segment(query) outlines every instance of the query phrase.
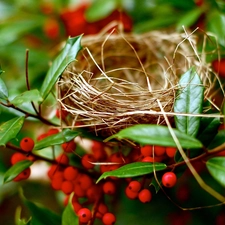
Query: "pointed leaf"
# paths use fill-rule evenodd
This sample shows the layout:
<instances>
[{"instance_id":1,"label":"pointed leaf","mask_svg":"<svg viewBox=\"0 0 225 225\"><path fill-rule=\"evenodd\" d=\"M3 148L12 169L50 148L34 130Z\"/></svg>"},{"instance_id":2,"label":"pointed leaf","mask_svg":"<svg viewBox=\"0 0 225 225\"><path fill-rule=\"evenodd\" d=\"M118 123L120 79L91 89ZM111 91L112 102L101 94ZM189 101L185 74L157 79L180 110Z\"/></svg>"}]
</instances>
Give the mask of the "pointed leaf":
<instances>
[{"instance_id":1,"label":"pointed leaf","mask_svg":"<svg viewBox=\"0 0 225 225\"><path fill-rule=\"evenodd\" d=\"M18 162L8 169L4 175L4 183L12 181L16 176L24 170L31 166L33 163L32 161L28 160L23 160Z\"/></svg>"},{"instance_id":2,"label":"pointed leaf","mask_svg":"<svg viewBox=\"0 0 225 225\"><path fill-rule=\"evenodd\" d=\"M120 131L116 134L111 136L104 141L107 141L116 138L120 140L123 139L129 139L138 143L142 145L159 145L164 146L177 147L177 146L173 139L169 130L167 126L151 125L143 124L139 124L131 127L126 128ZM180 143L183 148L194 149L198 148L202 148L202 143L196 139L175 129L173 129L174 132Z\"/></svg>"},{"instance_id":3,"label":"pointed leaf","mask_svg":"<svg viewBox=\"0 0 225 225\"><path fill-rule=\"evenodd\" d=\"M32 224L39 225L48 225L52 224L57 225L61 225L61 217L52 211L47 208L44 207L40 205L38 205L28 200L21 194L21 197L26 207L30 210L32 218Z\"/></svg>"},{"instance_id":4,"label":"pointed leaf","mask_svg":"<svg viewBox=\"0 0 225 225\"><path fill-rule=\"evenodd\" d=\"M224 187L225 187L225 157L216 157L209 159L206 163L206 165L210 173L214 178L216 180Z\"/></svg>"},{"instance_id":5,"label":"pointed leaf","mask_svg":"<svg viewBox=\"0 0 225 225\"><path fill-rule=\"evenodd\" d=\"M97 183L101 180L111 176L122 178L132 177L141 176L143 175L152 173L154 171L158 171L166 169L166 164L162 163L153 163L139 162L135 162L123 166L117 169L112 171L108 171L102 174L96 182Z\"/></svg>"},{"instance_id":6,"label":"pointed leaf","mask_svg":"<svg viewBox=\"0 0 225 225\"><path fill-rule=\"evenodd\" d=\"M0 78L0 99L2 99L7 100L8 98L8 91L6 86L3 80Z\"/></svg>"},{"instance_id":7,"label":"pointed leaf","mask_svg":"<svg viewBox=\"0 0 225 225\"><path fill-rule=\"evenodd\" d=\"M67 142L73 139L82 133L78 130L65 129L63 131L53 135L51 135L37 142L36 143L34 147L35 150L39 150L50 146L62 144L62 143Z\"/></svg>"},{"instance_id":8,"label":"pointed leaf","mask_svg":"<svg viewBox=\"0 0 225 225\"><path fill-rule=\"evenodd\" d=\"M199 140L203 143L205 147L207 147L217 133L218 132L218 128L220 124L220 119L218 118L201 118L200 125L200 130L198 136L197 135L198 140Z\"/></svg>"},{"instance_id":9,"label":"pointed leaf","mask_svg":"<svg viewBox=\"0 0 225 225\"><path fill-rule=\"evenodd\" d=\"M41 96L39 91L36 89L32 90L26 91L21 94L20 94L14 98L14 99L10 101L13 105L18 106L24 103L30 102L34 101L32 102L41 102L43 100Z\"/></svg>"},{"instance_id":10,"label":"pointed leaf","mask_svg":"<svg viewBox=\"0 0 225 225\"><path fill-rule=\"evenodd\" d=\"M204 92L204 88L203 86L200 78L193 67L186 72L186 73L181 76L179 83L180 87L180 90L178 91L174 106L174 112L179 113L199 114L202 113L203 98ZM199 129L200 123L200 117L184 116L175 116L175 120L176 128L182 132L194 137L197 135Z\"/></svg>"},{"instance_id":11,"label":"pointed leaf","mask_svg":"<svg viewBox=\"0 0 225 225\"><path fill-rule=\"evenodd\" d=\"M71 194L70 199L68 203L63 212L62 217L62 225L67 225L76 224L80 223L78 221L78 216L76 216L76 215L73 208L71 200L72 196Z\"/></svg>"},{"instance_id":12,"label":"pointed leaf","mask_svg":"<svg viewBox=\"0 0 225 225\"><path fill-rule=\"evenodd\" d=\"M2 124L1 123L0 130L0 146L3 145L4 145L9 141L15 138L22 127L24 122L24 117L16 117Z\"/></svg>"},{"instance_id":13,"label":"pointed leaf","mask_svg":"<svg viewBox=\"0 0 225 225\"><path fill-rule=\"evenodd\" d=\"M225 130L220 130L217 134L212 140L211 138L211 141L208 147L209 150L217 147L225 143Z\"/></svg>"},{"instance_id":14,"label":"pointed leaf","mask_svg":"<svg viewBox=\"0 0 225 225\"><path fill-rule=\"evenodd\" d=\"M113 0L106 0L108 1L102 0L96 0L95 2L94 0L90 7L86 10L85 14L87 21L92 22L102 19L107 16L115 9L116 9L117 5L117 1Z\"/></svg>"},{"instance_id":15,"label":"pointed leaf","mask_svg":"<svg viewBox=\"0 0 225 225\"><path fill-rule=\"evenodd\" d=\"M64 48L62 51L56 58L53 62L44 80L40 91L41 95L43 98L44 99L47 97L57 80L63 72L68 65L69 64L73 61L74 61L77 55L77 54L81 49L81 45L80 43L82 35L77 37L71 38L68 39Z\"/></svg>"}]
</instances>

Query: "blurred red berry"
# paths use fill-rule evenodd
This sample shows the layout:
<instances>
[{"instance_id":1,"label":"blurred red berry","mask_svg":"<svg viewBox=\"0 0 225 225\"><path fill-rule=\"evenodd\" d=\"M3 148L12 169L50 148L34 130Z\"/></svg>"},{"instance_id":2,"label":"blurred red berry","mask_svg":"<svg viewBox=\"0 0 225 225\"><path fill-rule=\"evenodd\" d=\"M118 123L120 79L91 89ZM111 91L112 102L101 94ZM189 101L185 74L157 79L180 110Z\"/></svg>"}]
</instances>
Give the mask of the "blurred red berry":
<instances>
[{"instance_id":1,"label":"blurred red berry","mask_svg":"<svg viewBox=\"0 0 225 225\"><path fill-rule=\"evenodd\" d=\"M23 151L27 152L31 152L33 149L35 144L32 138L28 137L23 138L20 142L20 146Z\"/></svg>"},{"instance_id":2,"label":"blurred red berry","mask_svg":"<svg viewBox=\"0 0 225 225\"><path fill-rule=\"evenodd\" d=\"M16 176L13 180L13 181L17 182L23 180L25 180L29 178L31 173L31 169L29 168L26 169Z\"/></svg>"},{"instance_id":3,"label":"blurred red berry","mask_svg":"<svg viewBox=\"0 0 225 225\"><path fill-rule=\"evenodd\" d=\"M215 72L217 72L219 75L220 76L224 78L225 78L225 58L224 58L220 60L215 60L212 62L212 66Z\"/></svg>"},{"instance_id":4,"label":"blurred red berry","mask_svg":"<svg viewBox=\"0 0 225 225\"><path fill-rule=\"evenodd\" d=\"M151 201L152 197L152 195L149 189L143 189L139 192L138 196L139 200L143 203L146 203Z\"/></svg>"},{"instance_id":5,"label":"blurred red berry","mask_svg":"<svg viewBox=\"0 0 225 225\"><path fill-rule=\"evenodd\" d=\"M93 167L96 166L92 163L96 161L93 155L91 154L86 154L82 157L81 162L84 168L89 169L95 168Z\"/></svg>"},{"instance_id":6,"label":"blurred red berry","mask_svg":"<svg viewBox=\"0 0 225 225\"><path fill-rule=\"evenodd\" d=\"M60 29L59 24L57 20L52 18L50 18L46 20L43 26L43 30L45 35L50 39L54 39L58 37L59 35L59 33Z\"/></svg>"},{"instance_id":7,"label":"blurred red berry","mask_svg":"<svg viewBox=\"0 0 225 225\"><path fill-rule=\"evenodd\" d=\"M75 144L74 140L71 140L71 141L63 143L62 146L62 147L64 151L64 152L69 153L71 153L75 151L76 147L76 142Z\"/></svg>"},{"instance_id":8,"label":"blurred red berry","mask_svg":"<svg viewBox=\"0 0 225 225\"><path fill-rule=\"evenodd\" d=\"M112 225L116 222L116 218L114 214L108 212L104 214L102 218L102 221L104 225Z\"/></svg>"}]
</instances>

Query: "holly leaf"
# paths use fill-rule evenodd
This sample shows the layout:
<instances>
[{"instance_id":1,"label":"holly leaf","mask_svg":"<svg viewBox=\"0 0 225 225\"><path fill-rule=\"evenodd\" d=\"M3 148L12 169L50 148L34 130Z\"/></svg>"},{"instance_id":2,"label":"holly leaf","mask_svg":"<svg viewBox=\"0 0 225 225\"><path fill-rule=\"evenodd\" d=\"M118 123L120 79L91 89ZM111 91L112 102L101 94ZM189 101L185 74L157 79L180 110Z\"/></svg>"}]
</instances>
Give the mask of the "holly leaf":
<instances>
[{"instance_id":1,"label":"holly leaf","mask_svg":"<svg viewBox=\"0 0 225 225\"><path fill-rule=\"evenodd\" d=\"M68 39L64 48L61 52L56 58L53 62L49 70L48 71L46 76L42 84L40 92L43 99L45 99L48 95L56 82L68 65L69 64L73 61L74 61L78 53L81 49L81 39L82 35L77 37L71 38Z\"/></svg>"},{"instance_id":2,"label":"holly leaf","mask_svg":"<svg viewBox=\"0 0 225 225\"><path fill-rule=\"evenodd\" d=\"M26 207L30 210L32 218L32 224L39 225L48 225L52 224L57 225L61 225L61 217L52 211L47 208L43 207L42 205L38 205L28 200L24 197L22 193L21 192L21 197Z\"/></svg>"},{"instance_id":3,"label":"holly leaf","mask_svg":"<svg viewBox=\"0 0 225 225\"><path fill-rule=\"evenodd\" d=\"M56 134L51 135L35 143L34 150L40 150L42 149L50 146L62 144L62 143L67 142L73 139L81 134L82 133L78 130L64 129L63 131Z\"/></svg>"},{"instance_id":4,"label":"holly leaf","mask_svg":"<svg viewBox=\"0 0 225 225\"><path fill-rule=\"evenodd\" d=\"M10 141L10 140L15 138L21 129L23 125L25 117L17 117L1 124L0 129L0 146L4 145Z\"/></svg>"},{"instance_id":5,"label":"holly leaf","mask_svg":"<svg viewBox=\"0 0 225 225\"><path fill-rule=\"evenodd\" d=\"M7 100L8 98L8 90L3 80L0 78L0 99L2 99Z\"/></svg>"},{"instance_id":6,"label":"holly leaf","mask_svg":"<svg viewBox=\"0 0 225 225\"><path fill-rule=\"evenodd\" d=\"M69 201L63 212L62 217L62 225L65 225L78 224L78 218L75 213L72 205L72 194L69 199Z\"/></svg>"},{"instance_id":7,"label":"holly leaf","mask_svg":"<svg viewBox=\"0 0 225 225\"><path fill-rule=\"evenodd\" d=\"M36 89L32 90L26 91L22 93L17 96L12 100L10 101L13 105L18 106L24 103L30 102L34 101L32 102L41 102L43 100L41 96L39 91Z\"/></svg>"},{"instance_id":8,"label":"holly leaf","mask_svg":"<svg viewBox=\"0 0 225 225\"><path fill-rule=\"evenodd\" d=\"M225 143L225 130L220 130L217 134L213 139L210 139L211 141L208 147L209 150L217 147Z\"/></svg>"},{"instance_id":9,"label":"holly leaf","mask_svg":"<svg viewBox=\"0 0 225 225\"><path fill-rule=\"evenodd\" d=\"M177 147L177 145L174 140L172 136L168 127L164 126L154 125L143 124L139 124L124 129L104 140L108 141L114 138L119 139L117 140L128 139L138 143L142 145L157 145L164 146ZM202 148L202 143L198 140L191 136L181 132L180 131L176 129L172 129L174 133L178 139L180 143L183 148L191 149L195 149Z\"/></svg>"},{"instance_id":10,"label":"holly leaf","mask_svg":"<svg viewBox=\"0 0 225 225\"><path fill-rule=\"evenodd\" d=\"M133 162L135 163L130 163L121 167L117 169L112 171L108 171L102 174L96 182L97 183L101 180L106 178L110 176L121 178L133 177L140 176L152 173L154 171L158 171L166 169L166 164L162 163L155 163L137 162Z\"/></svg>"},{"instance_id":11,"label":"holly leaf","mask_svg":"<svg viewBox=\"0 0 225 225\"><path fill-rule=\"evenodd\" d=\"M202 83L200 78L193 67L186 72L186 73L182 75L179 82L180 88L180 90L178 91L176 99L174 105L174 112L179 113L198 114L202 113L203 100L204 96L204 87ZM176 128L182 132L194 137L197 135L199 129L200 123L200 117L190 116L181 116L176 115L175 120Z\"/></svg>"},{"instance_id":12,"label":"holly leaf","mask_svg":"<svg viewBox=\"0 0 225 225\"><path fill-rule=\"evenodd\" d=\"M108 1L102 0L96 0L95 2L94 0L90 7L86 10L85 15L86 18L88 22L94 22L104 18L109 15L112 11L116 9L117 5L117 1L113 0L106 0Z\"/></svg>"},{"instance_id":13,"label":"holly leaf","mask_svg":"<svg viewBox=\"0 0 225 225\"><path fill-rule=\"evenodd\" d=\"M30 167L33 163L32 161L28 160L23 160L18 162L12 166L5 172L3 182L4 180L4 183L10 182L11 181L19 174L26 169Z\"/></svg>"},{"instance_id":14,"label":"holly leaf","mask_svg":"<svg viewBox=\"0 0 225 225\"><path fill-rule=\"evenodd\" d=\"M206 164L207 168L212 176L216 180L224 187L225 187L225 157L215 157L210 159L206 162Z\"/></svg>"}]
</instances>

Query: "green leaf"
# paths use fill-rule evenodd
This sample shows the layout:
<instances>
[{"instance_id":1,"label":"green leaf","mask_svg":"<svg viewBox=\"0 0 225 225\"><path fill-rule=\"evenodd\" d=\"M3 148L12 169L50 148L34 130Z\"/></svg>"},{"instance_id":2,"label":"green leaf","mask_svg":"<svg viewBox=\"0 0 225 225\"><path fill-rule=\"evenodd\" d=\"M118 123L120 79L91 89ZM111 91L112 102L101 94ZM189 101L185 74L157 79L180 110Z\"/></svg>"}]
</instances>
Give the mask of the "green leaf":
<instances>
[{"instance_id":1,"label":"green leaf","mask_svg":"<svg viewBox=\"0 0 225 225\"><path fill-rule=\"evenodd\" d=\"M135 162L123 166L117 169L112 171L108 171L102 174L96 182L97 183L101 180L111 176L122 178L133 177L149 174L153 172L154 171L158 171L166 169L167 166L163 163L153 163L139 162Z\"/></svg>"},{"instance_id":2,"label":"green leaf","mask_svg":"<svg viewBox=\"0 0 225 225\"><path fill-rule=\"evenodd\" d=\"M80 131L78 130L64 129L63 131L53 135L51 135L37 142L36 143L34 147L35 150L39 150L50 146L62 144L62 143L67 142L73 139L79 135L80 135Z\"/></svg>"},{"instance_id":3,"label":"green leaf","mask_svg":"<svg viewBox=\"0 0 225 225\"><path fill-rule=\"evenodd\" d=\"M217 147L225 143L225 130L220 130L217 134L213 139L210 139L211 141L208 147L209 150Z\"/></svg>"},{"instance_id":4,"label":"green leaf","mask_svg":"<svg viewBox=\"0 0 225 225\"><path fill-rule=\"evenodd\" d=\"M61 217L52 211L47 208L44 207L40 205L38 205L28 200L21 194L21 197L26 207L30 210L32 218L32 224L39 225L48 225L52 224L57 225L61 225Z\"/></svg>"},{"instance_id":5,"label":"green leaf","mask_svg":"<svg viewBox=\"0 0 225 225\"><path fill-rule=\"evenodd\" d=\"M78 224L78 218L75 213L71 202L72 196L73 195L71 195L68 203L63 212L62 217L62 225L67 225Z\"/></svg>"},{"instance_id":6,"label":"green leaf","mask_svg":"<svg viewBox=\"0 0 225 225\"><path fill-rule=\"evenodd\" d=\"M200 78L193 67L186 72L186 73L182 75L179 82L180 88L180 90L178 91L176 99L174 105L174 112L179 113L198 114L202 113L202 109L204 93L204 88L203 86ZM182 132L194 137L197 135L199 129L200 123L200 117L188 116L180 116L176 115L175 120L176 128Z\"/></svg>"},{"instance_id":7,"label":"green leaf","mask_svg":"<svg viewBox=\"0 0 225 225\"><path fill-rule=\"evenodd\" d=\"M14 99L10 101L13 105L18 106L24 103L30 102L34 101L32 102L41 102L43 100L41 96L39 91L36 89L32 90L26 91L21 94L20 94L14 98Z\"/></svg>"},{"instance_id":8,"label":"green leaf","mask_svg":"<svg viewBox=\"0 0 225 225\"><path fill-rule=\"evenodd\" d=\"M183 30L182 26L187 27L189 27L193 25L197 20L203 12L204 10L204 8L200 7L199 7L192 9L193 10L187 12L184 16L179 19L177 24L176 26L178 31L179 31Z\"/></svg>"},{"instance_id":9,"label":"green leaf","mask_svg":"<svg viewBox=\"0 0 225 225\"><path fill-rule=\"evenodd\" d=\"M131 127L126 128L120 131L116 134L111 136L104 141L106 141L110 140L114 138L121 140L122 139L129 139L142 145L159 145L164 146L177 147L176 143L174 141L168 128L168 127L164 126L156 125L139 124ZM195 149L196 148L202 148L202 143L198 140L186 134L181 132L176 129L173 129L173 131L180 143L183 148L191 149L191 148Z\"/></svg>"},{"instance_id":10,"label":"green leaf","mask_svg":"<svg viewBox=\"0 0 225 225\"><path fill-rule=\"evenodd\" d=\"M152 185L155 189L155 191L157 194L160 189L160 187L158 183L155 178L156 177L154 177L151 182L150 185Z\"/></svg>"},{"instance_id":11,"label":"green leaf","mask_svg":"<svg viewBox=\"0 0 225 225\"><path fill-rule=\"evenodd\" d=\"M206 162L206 164L207 168L212 176L216 180L224 187L225 187L225 157L215 157L210 159Z\"/></svg>"},{"instance_id":12,"label":"green leaf","mask_svg":"<svg viewBox=\"0 0 225 225\"><path fill-rule=\"evenodd\" d=\"M207 15L207 20L206 25L207 23L207 30L213 33L217 38L220 45L225 46L225 38L224 40L225 34L225 29L224 31L225 23L225 15L221 13L217 10L211 10Z\"/></svg>"},{"instance_id":13,"label":"green leaf","mask_svg":"<svg viewBox=\"0 0 225 225\"><path fill-rule=\"evenodd\" d=\"M20 173L24 170L31 166L33 163L32 161L28 160L23 160L18 162L8 169L4 175L4 183L6 183L11 181Z\"/></svg>"},{"instance_id":14,"label":"green leaf","mask_svg":"<svg viewBox=\"0 0 225 225\"><path fill-rule=\"evenodd\" d=\"M200 124L200 128L199 133L197 137L203 144L206 148L207 147L217 133L218 132L218 128L220 124L220 119L218 118L201 118Z\"/></svg>"},{"instance_id":15,"label":"green leaf","mask_svg":"<svg viewBox=\"0 0 225 225\"><path fill-rule=\"evenodd\" d=\"M106 0L108 1L102 0L95 0L87 10L86 9L85 15L88 22L94 22L98 20L102 19L109 15L113 10L117 8L117 1L113 0Z\"/></svg>"},{"instance_id":16,"label":"green leaf","mask_svg":"<svg viewBox=\"0 0 225 225\"><path fill-rule=\"evenodd\" d=\"M81 37L83 36L77 36L79 37L70 38L68 39L64 48L60 54L59 54L53 62L45 78L41 87L40 93L44 100L47 97L57 80L69 64L73 61L74 61L77 55L77 54L81 49Z\"/></svg>"},{"instance_id":17,"label":"green leaf","mask_svg":"<svg viewBox=\"0 0 225 225\"><path fill-rule=\"evenodd\" d=\"M7 100L8 98L8 90L3 80L0 78L0 99L2 99Z\"/></svg>"},{"instance_id":18,"label":"green leaf","mask_svg":"<svg viewBox=\"0 0 225 225\"><path fill-rule=\"evenodd\" d=\"M9 141L15 138L21 129L23 125L25 117L16 117L2 124L1 123L0 130L0 146L3 145L3 146Z\"/></svg>"}]
</instances>

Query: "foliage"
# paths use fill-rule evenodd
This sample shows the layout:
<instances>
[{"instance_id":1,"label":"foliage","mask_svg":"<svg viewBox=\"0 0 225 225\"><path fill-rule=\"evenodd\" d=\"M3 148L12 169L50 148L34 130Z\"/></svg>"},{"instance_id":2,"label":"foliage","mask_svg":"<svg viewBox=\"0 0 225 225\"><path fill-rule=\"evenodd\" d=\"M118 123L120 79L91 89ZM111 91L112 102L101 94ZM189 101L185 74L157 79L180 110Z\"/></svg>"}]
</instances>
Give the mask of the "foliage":
<instances>
[{"instance_id":1,"label":"foliage","mask_svg":"<svg viewBox=\"0 0 225 225\"><path fill-rule=\"evenodd\" d=\"M0 127L1 165L2 187L13 184L13 179L25 169L35 165L39 161L46 162L48 167L55 164L60 170L66 166L61 160L61 152L67 153L62 144L81 138L81 142L77 144L75 154L68 154L71 165L76 166L81 174L89 174L97 185L102 185L113 177L117 186L119 200L116 204L120 207L115 207L115 213L125 223L132 220L131 224L136 224L139 216L146 212L138 202L129 203L123 191L128 178L140 180L150 189L154 186L156 193L150 206L145 206L152 209L151 219L158 224L169 224L156 216L158 208L165 207L164 212L177 212L188 202L180 202L176 194L183 181L189 184L191 190L198 197L190 199L188 207L193 209L200 204L200 208L209 208L208 215L213 215L213 222L220 213L221 207L214 210L214 205L218 204L215 196L223 195L225 183L224 178L224 160L225 138L224 127L218 132L219 126L225 126L220 120L223 116L215 113L212 108L208 113L203 110L205 104L203 84L195 68L191 68L181 76L174 106L175 118L175 124L167 126L143 124L130 127L122 130L103 141L100 137L95 137L84 129L61 129L63 110L59 118L54 115L58 109L54 87L64 70L76 57L81 48L82 35L90 34L86 27L96 27L95 33L102 29L99 24L111 16L117 9L121 9L126 13L124 18L132 18L132 32L141 32L168 27L181 31L183 26L193 29L198 25L202 29L213 33L217 38L222 54L225 46L224 41L224 22L225 4L221 1L210 0L201 2L201 8L192 1L166 0L142 1L112 0L108 1L96 0L86 11L79 15L83 22L81 27L77 29L80 35L67 38L69 26L62 18L67 15L62 9L71 9L79 3L71 1L53 1L48 5L27 1L25 6L21 1L12 0L7 2L0 2L0 10L5 12L0 16L1 48L0 58L2 58L0 70ZM47 195L43 194L43 198L47 198L48 202L44 207L38 203L40 199L33 201L31 197L26 197L20 192L20 202L15 204L23 205L22 209L18 209L15 216L16 224L78 224L78 219L73 207L74 196L70 195L67 206L62 206L62 195L56 195L55 199L59 205L57 209L51 203L52 199L48 199ZM91 141L96 140L111 149L113 153L122 151L124 158L122 162L92 162L96 169L85 169L80 159L87 152L81 145L83 138ZM135 150L134 145L140 148L146 145L178 148L174 158L167 158L163 161L148 163L132 159ZM26 135L36 138L34 150L25 157L33 157L34 161L30 160L23 160L13 165L8 163L13 150L24 154L19 145L19 140ZM161 185L161 177L164 172L173 170L181 180L174 191L166 191ZM196 187L197 174L216 191L212 193L206 186ZM205 224L208 218L200 221L198 214L194 214L193 224ZM186 173L190 168L190 163L196 170L191 177ZM31 53L29 58L20 52L29 47ZM201 171L194 165L204 162L206 167ZM100 173L101 166L109 167L113 169ZM110 205L112 196L106 196L105 202ZM26 219L21 219L21 212L27 210ZM121 216L120 205L128 211ZM66 38L67 40L62 49L58 47ZM77 22L73 20L74 24L70 29L78 28ZM142 216L149 222L151 214ZM169 204L161 189L166 193L170 200ZM58 132L49 134L53 126ZM221 110L224 116L225 106L221 104ZM31 180L25 181L28 186L35 181ZM10 198L10 194L3 197L5 201ZM39 190L32 189L34 196ZM48 70L48 63L52 59L51 65ZM130 19L126 24L130 29ZM42 178L37 181L42 184ZM41 133L46 136L40 138ZM181 205L178 209L174 205ZM15 187L11 186L14 193ZM81 202L86 202L84 197Z\"/></svg>"}]
</instances>

